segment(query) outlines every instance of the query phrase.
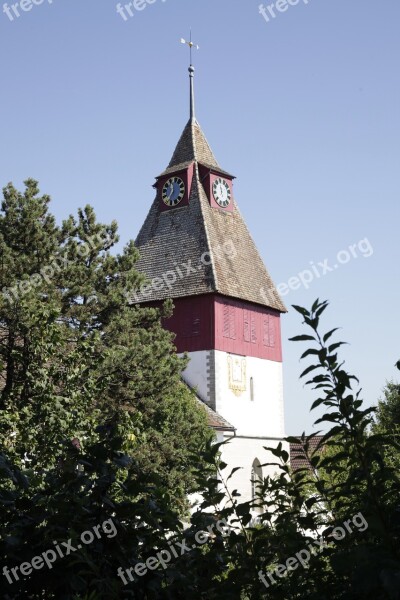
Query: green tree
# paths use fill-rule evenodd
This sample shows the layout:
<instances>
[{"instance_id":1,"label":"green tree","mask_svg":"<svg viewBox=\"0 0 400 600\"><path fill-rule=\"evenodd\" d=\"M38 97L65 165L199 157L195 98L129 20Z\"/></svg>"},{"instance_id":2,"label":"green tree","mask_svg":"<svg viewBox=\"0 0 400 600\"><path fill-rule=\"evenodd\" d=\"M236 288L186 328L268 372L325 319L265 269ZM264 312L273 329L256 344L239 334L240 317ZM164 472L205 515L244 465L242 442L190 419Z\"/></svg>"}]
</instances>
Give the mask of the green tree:
<instances>
[{"instance_id":1,"label":"green tree","mask_svg":"<svg viewBox=\"0 0 400 600\"><path fill-rule=\"evenodd\" d=\"M0 420L2 441L20 467L23 460L31 460L36 467L54 465L61 445L67 439L83 439L100 419L111 418L120 411L131 411L142 428L143 443L136 448L136 462L145 472L158 474L174 500L183 510L194 483L190 457L211 435L204 412L180 378L185 362L174 353L173 336L161 327L161 319L171 313L172 307L168 302L162 309L127 306L125 292L144 280L134 269L138 254L132 242L128 243L121 254L112 255L110 251L118 241L117 224L99 225L91 206L79 211L77 218L70 216L59 228L49 210L50 197L39 195L38 183L28 179L24 193L20 193L10 184L5 188L0 219L0 246L1 258L0 283L0 365L3 378L0 395Z\"/></svg>"},{"instance_id":2,"label":"green tree","mask_svg":"<svg viewBox=\"0 0 400 600\"><path fill-rule=\"evenodd\" d=\"M291 600L304 598L334 600L398 600L400 587L400 534L399 501L400 482L397 471L386 459L382 449L385 438L379 433L370 434L374 408L363 408L357 379L345 370L338 353L343 342L331 341L336 330L321 334L319 320L329 304L317 300L309 311L301 307L294 307L301 315L310 332L294 337L293 341L310 344L300 358L313 360L301 374L318 395L311 408L322 407L326 410L316 424L326 423L330 428L319 444L327 449L322 455L314 454L311 458L312 470L305 467L291 474L289 453L283 444L265 449L276 459L265 464L278 470L277 475L265 477L254 503L242 503L236 491L231 494L231 500L220 513L237 527L225 541L222 557L226 566L223 576L209 585L208 596L223 598ZM221 498L220 484L215 480L203 480L205 490L203 510L217 505ZM262 507L258 525L252 525L252 508ZM308 447L311 436L304 435L301 441ZM287 442L301 443L299 439L287 438ZM314 476L325 471L330 477ZM310 495L311 485L315 493ZM223 474L225 465L220 465Z\"/></svg>"},{"instance_id":3,"label":"green tree","mask_svg":"<svg viewBox=\"0 0 400 600\"><path fill-rule=\"evenodd\" d=\"M193 397L181 383L180 374L185 362L174 354L171 335L162 329L160 320L171 312L168 304L161 309L125 306L125 291L142 281L135 270L136 250L130 243L119 256L109 253L118 239L116 225L100 226L89 206L57 228L48 212L48 197L39 197L36 182L28 181L24 195L7 186L0 223L0 243L2 254L0 317L2 375L0 422L0 553L9 569L44 553L55 544L70 541L76 550L39 575L33 573L10 584L3 573L0 580L0 591L5 600L33 599L89 600L127 598L153 600L258 600L266 598L277 600L399 600L400 574L399 470L388 460L387 446L399 451L397 439L372 428L374 409L363 407L357 379L346 371L338 356L342 342L331 341L336 330L321 334L319 321L328 304L317 300L309 310L296 306L309 332L292 339L310 345L300 358L313 360L301 374L318 395L311 408L324 407L324 414L316 423L330 425L321 442L327 452L310 458L314 473L329 473L329 477L316 477L306 467L291 475L288 442L266 449L268 472L253 502L241 502L238 492L227 493L228 474L206 429L204 412L198 410ZM179 541L188 549L125 583L116 572L144 562ZM200 490L202 500L187 529L183 532L181 517L186 492ZM230 522L232 528L225 536L218 532L199 546L194 533L220 518ZM107 521L115 525L116 536L101 536L79 549L80 534ZM283 566L303 553L294 570ZM26 226L34 242L24 235ZM334 533L342 527L345 537ZM256 507L259 522L253 522ZM56 269L55 257L63 266ZM316 492L310 497L310 484ZM303 436L306 447L310 436Z\"/></svg>"},{"instance_id":4,"label":"green tree","mask_svg":"<svg viewBox=\"0 0 400 600\"><path fill-rule=\"evenodd\" d=\"M378 403L375 420L378 427L385 431L389 432L394 431L400 427L400 385L395 383L393 382L388 382L383 391L383 398Z\"/></svg>"},{"instance_id":5,"label":"green tree","mask_svg":"<svg viewBox=\"0 0 400 600\"><path fill-rule=\"evenodd\" d=\"M395 469L400 470L400 452L398 448L398 443L400 443L400 385L393 382L388 382L383 391L383 398L378 402L378 406L376 411L375 418L372 428L373 432L379 434L383 437L383 450L386 460Z\"/></svg>"}]
</instances>

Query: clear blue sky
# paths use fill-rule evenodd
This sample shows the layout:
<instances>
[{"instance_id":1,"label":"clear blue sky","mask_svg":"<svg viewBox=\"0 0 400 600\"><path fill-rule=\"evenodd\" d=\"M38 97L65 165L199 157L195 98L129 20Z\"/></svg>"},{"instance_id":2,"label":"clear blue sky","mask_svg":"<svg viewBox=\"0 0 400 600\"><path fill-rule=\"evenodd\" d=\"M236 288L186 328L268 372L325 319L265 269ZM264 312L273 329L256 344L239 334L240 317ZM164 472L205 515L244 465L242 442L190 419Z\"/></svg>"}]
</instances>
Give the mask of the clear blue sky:
<instances>
[{"instance_id":1,"label":"clear blue sky","mask_svg":"<svg viewBox=\"0 0 400 600\"><path fill-rule=\"evenodd\" d=\"M59 221L85 204L92 203L101 222L119 221L122 244L135 237L153 200L153 178L165 168L188 117L187 71L188 54L178 40L189 35L189 27L201 48L195 55L197 116L222 167L236 175L235 196L275 283L283 283L326 258L331 269L339 252L367 237L374 253L366 259L356 247L357 257L311 282L309 288L292 289L283 298L286 304L310 305L316 297L330 299L331 307L324 326L342 326L341 336L350 344L343 353L349 369L360 377L366 404L375 403L387 379L396 378L395 361L400 358L399 197L400 90L398 69L400 6L398 0L332 0L303 0L267 21L258 13L259 0L157 0L125 20L117 14L115 0L46 0L12 21L0 10L1 106L0 149L0 186L10 181L19 187L29 175L40 181L42 191L53 196L52 209ZM283 319L286 422L289 435L309 431L316 415L308 413L313 395L298 382L300 346L286 340L302 330L299 316L292 309Z\"/></svg>"}]
</instances>

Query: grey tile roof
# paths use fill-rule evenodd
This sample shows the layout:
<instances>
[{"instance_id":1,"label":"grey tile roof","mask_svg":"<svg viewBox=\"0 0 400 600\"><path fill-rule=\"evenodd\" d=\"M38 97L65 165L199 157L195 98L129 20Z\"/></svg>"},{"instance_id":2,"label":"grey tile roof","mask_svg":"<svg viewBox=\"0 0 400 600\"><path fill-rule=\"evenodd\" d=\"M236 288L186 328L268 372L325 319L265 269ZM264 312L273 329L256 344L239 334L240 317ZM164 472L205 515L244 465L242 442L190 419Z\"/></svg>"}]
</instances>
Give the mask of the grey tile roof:
<instances>
[{"instance_id":1,"label":"grey tile roof","mask_svg":"<svg viewBox=\"0 0 400 600\"><path fill-rule=\"evenodd\" d=\"M185 128L179 140L167 169L188 161L190 162L197 161L203 164L209 165L215 168L220 168L218 163L196 119L190 119Z\"/></svg>"},{"instance_id":2,"label":"grey tile roof","mask_svg":"<svg viewBox=\"0 0 400 600\"><path fill-rule=\"evenodd\" d=\"M232 425L223 417L213 409L209 405L197 392L196 389L187 383L183 377L182 381L187 388L193 393L196 400L203 408L206 412L208 425L212 428L220 430L236 432L236 428Z\"/></svg>"},{"instance_id":3,"label":"grey tile roof","mask_svg":"<svg viewBox=\"0 0 400 600\"><path fill-rule=\"evenodd\" d=\"M162 177L171 173L183 171L195 161L191 160L180 164L169 167L162 172L157 178L158 179ZM201 164L210 170L214 172L218 172L219 174L224 175L233 179L235 178L233 175L219 167L214 166L201 161Z\"/></svg>"},{"instance_id":4,"label":"grey tile roof","mask_svg":"<svg viewBox=\"0 0 400 600\"><path fill-rule=\"evenodd\" d=\"M199 176L198 164L206 165L223 174L197 121L193 120L186 125L169 165L168 172L172 172L194 162L195 166L192 187L188 205L165 211L160 211L160 199L156 197L135 242L141 255L136 268L151 280L164 277L164 285L154 285L145 297L138 294L131 297L131 302L143 302L214 293L270 307L281 312L287 311L261 258L236 204L233 199L233 213L211 207Z\"/></svg>"},{"instance_id":5,"label":"grey tile roof","mask_svg":"<svg viewBox=\"0 0 400 600\"><path fill-rule=\"evenodd\" d=\"M211 170L216 171L224 175L234 178L230 173L221 169L199 124L195 118L188 122L178 142L171 160L166 170L161 173L158 177L170 174L172 172L179 171L184 169L194 162L200 163Z\"/></svg>"},{"instance_id":6,"label":"grey tile roof","mask_svg":"<svg viewBox=\"0 0 400 600\"><path fill-rule=\"evenodd\" d=\"M307 455L304 444L301 441L301 436L298 437L299 443L290 442L290 460L291 468L295 471L301 468L306 468L312 471L312 467ZM309 438L309 456L312 457L321 453L321 448L317 454L316 450L320 442L324 436L320 435L316 435Z\"/></svg>"},{"instance_id":7,"label":"grey tile roof","mask_svg":"<svg viewBox=\"0 0 400 600\"><path fill-rule=\"evenodd\" d=\"M196 395L196 398L200 405L205 409L207 416L209 426L214 429L233 432L236 431L235 427L233 426L225 419L215 411L207 404Z\"/></svg>"}]
</instances>

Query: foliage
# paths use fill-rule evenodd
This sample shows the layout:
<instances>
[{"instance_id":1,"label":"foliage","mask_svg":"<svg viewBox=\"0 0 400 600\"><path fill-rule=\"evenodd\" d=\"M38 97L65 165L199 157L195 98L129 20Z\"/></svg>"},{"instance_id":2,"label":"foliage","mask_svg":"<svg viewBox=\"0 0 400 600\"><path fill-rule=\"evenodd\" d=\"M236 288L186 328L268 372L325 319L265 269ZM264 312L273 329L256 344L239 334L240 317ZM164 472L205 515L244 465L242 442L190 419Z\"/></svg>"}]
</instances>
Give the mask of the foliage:
<instances>
[{"instance_id":1,"label":"foliage","mask_svg":"<svg viewBox=\"0 0 400 600\"><path fill-rule=\"evenodd\" d=\"M400 442L400 385L393 382L389 382L384 389L384 397L379 401L373 426L373 432L379 433L384 437L383 450L386 461L394 468L398 471L400 470L400 454L396 442Z\"/></svg>"},{"instance_id":2,"label":"foliage","mask_svg":"<svg viewBox=\"0 0 400 600\"><path fill-rule=\"evenodd\" d=\"M385 447L399 448L396 440L371 429L373 409L364 409L355 377L346 372L337 352L343 343L331 341L336 330L320 334L319 321L328 304L317 300L310 310L295 306L311 332L292 339L311 344L301 357L314 360L301 374L318 394L311 408L324 407L324 414L316 423L330 425L321 443L326 453L311 457L312 470L305 468L291 474L288 444L291 438L265 450L268 471L253 502L242 502L238 492L228 487L236 469L227 474L219 455L220 448L205 432L205 417L179 379L184 363L173 351L171 335L161 328L161 319L171 308L126 307L124 291L141 280L135 271L136 249L129 243L121 255L111 256L109 251L117 241L117 225L99 226L89 206L58 228L47 211L48 197L39 198L36 182L28 181L24 195L7 186L0 220L1 286L8 288L42 270L58 253L69 258L63 269L24 288L24 294L3 294L0 306L0 357L4 382L1 390L0 433L0 552L9 570L70 539L76 550L39 573L34 572L10 584L3 573L0 579L0 593L5 600L29 599L86 600L129 598L148 600L259 600L267 597L277 600L399 600L400 583L400 517L398 472L388 459ZM125 581L117 574L146 561L180 541L189 550L149 569L141 576L134 574ZM81 534L109 520L116 526L116 536L103 535L79 549ZM200 490L201 502L184 530L181 520L186 492ZM232 526L227 532L215 531L200 545L194 534L223 519ZM291 570L281 566L308 549L308 560ZM308 448L311 437L304 434L301 441ZM339 541L336 528L342 527L345 535ZM364 527L356 526L355 516L363 519ZM108 234L102 241L98 236L103 230ZM82 245L90 248L83 257ZM311 483L316 493L310 496Z\"/></svg>"},{"instance_id":3,"label":"foliage","mask_svg":"<svg viewBox=\"0 0 400 600\"><path fill-rule=\"evenodd\" d=\"M379 401L376 413L376 423L377 427L386 432L394 431L398 427L400 427L400 385L393 382L389 382L384 389L384 397Z\"/></svg>"},{"instance_id":4,"label":"foliage","mask_svg":"<svg viewBox=\"0 0 400 600\"><path fill-rule=\"evenodd\" d=\"M335 329L322 335L319 330L319 320L328 303L316 301L310 311L300 307L295 307L311 330L310 334L297 335L292 341L304 341L313 345L302 354L302 360L311 357L315 361L302 372L302 377L310 376L306 383L319 393L312 406L325 408L325 413L316 423L329 423L330 431L321 439L321 445L328 449L322 457L317 454L311 459L313 469L303 468L290 475L289 455L284 444L267 449L278 461L265 463L280 470L276 476L264 478L256 503L241 503L235 492L231 495L231 503L220 512L238 528L225 542L225 553L221 556L229 567L217 587L210 586L209 593L218 593L218 598L239 598L310 599L351 600L399 599L400 584L400 526L399 493L400 483L396 469L386 462L381 450L383 438L379 433L369 435L373 409L363 409L359 391L352 391L357 379L345 371L338 355L342 342L332 342ZM310 558L304 569L299 563L292 572L283 568L285 576L273 574L274 568L308 548ZM221 496L217 480L212 489L209 481L203 508L207 509L219 502ZM287 438L288 442L302 443L309 448L311 436L303 435L302 440ZM257 524L251 525L257 503L263 509ZM330 473L330 480L318 476L322 469ZM317 549L316 540L324 546L321 552ZM314 486L316 493L310 497L310 485ZM274 584L266 575L272 573ZM264 576L264 583L257 578Z\"/></svg>"},{"instance_id":5,"label":"foliage","mask_svg":"<svg viewBox=\"0 0 400 600\"><path fill-rule=\"evenodd\" d=\"M123 411L131 411L140 425L143 443L137 446L136 460L146 474L154 473L160 476L180 510L185 510L187 495L195 485L189 456L211 437L205 414L190 391L181 383L181 372L186 362L174 353L172 335L162 328L161 320L173 310L169 304L161 308L133 307L126 304L126 290L142 282L143 277L134 270L138 254L132 242L128 243L121 254L111 256L110 251L118 241L117 224L99 225L91 206L78 211L78 218L70 216L59 228L49 210L50 197L39 195L38 183L28 179L24 193L20 193L10 184L5 188L0 219L0 290L0 409L0 438L4 449L19 468L28 460L39 474L54 466L65 440L93 441L93 430L99 422Z\"/></svg>"},{"instance_id":6,"label":"foliage","mask_svg":"<svg viewBox=\"0 0 400 600\"><path fill-rule=\"evenodd\" d=\"M63 554L67 553L64 543L69 539L75 551L51 563L51 569L43 565L44 572L23 578L18 570L19 580L9 585L3 576L0 585L3 598L26 598L71 599L76 597L111 598L144 597L147 581L138 581L135 594L125 590L122 580L116 576L118 567L130 560L134 564L152 554L156 545L160 545L163 536L170 531L179 531L181 527L178 516L171 508L171 497L156 474L146 475L121 449L125 442L125 429L135 430L135 423L127 412L119 422L108 423L93 432L95 442L82 451L78 443L66 443L55 467L49 470L40 486L35 486L34 494L29 493L29 483L34 474L21 471L12 466L4 455L0 456L1 478L12 482L9 491L1 495L2 538L0 549L5 564L10 570L54 548L55 541ZM93 535L94 541L87 546L80 543L82 534L107 522L107 526L99 530L100 537Z\"/></svg>"}]
</instances>

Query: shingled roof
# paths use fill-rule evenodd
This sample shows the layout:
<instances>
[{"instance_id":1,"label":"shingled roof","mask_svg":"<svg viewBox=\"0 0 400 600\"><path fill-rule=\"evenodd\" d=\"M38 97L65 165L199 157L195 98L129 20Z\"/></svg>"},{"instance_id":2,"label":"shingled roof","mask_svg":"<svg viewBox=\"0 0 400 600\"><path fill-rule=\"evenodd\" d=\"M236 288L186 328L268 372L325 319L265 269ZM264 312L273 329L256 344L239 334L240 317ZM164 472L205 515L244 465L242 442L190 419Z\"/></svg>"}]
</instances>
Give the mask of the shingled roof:
<instances>
[{"instance_id":1,"label":"shingled roof","mask_svg":"<svg viewBox=\"0 0 400 600\"><path fill-rule=\"evenodd\" d=\"M202 400L196 395L196 398L200 405L205 409L207 416L207 420L209 427L216 430L234 433L236 430L234 426L233 426L225 419L218 413L212 409L209 405Z\"/></svg>"},{"instance_id":2,"label":"shingled roof","mask_svg":"<svg viewBox=\"0 0 400 600\"><path fill-rule=\"evenodd\" d=\"M292 442L290 444L290 462L292 470L295 471L302 468L313 469L309 459L307 457L307 453L305 447L305 443L302 442L302 438L300 437L296 439L298 439L298 443ZM321 453L321 449L317 453L317 448L324 436L320 435L315 435L308 438L309 449L308 450L308 454L310 458Z\"/></svg>"},{"instance_id":3,"label":"shingled roof","mask_svg":"<svg viewBox=\"0 0 400 600\"><path fill-rule=\"evenodd\" d=\"M161 277L169 271L177 272L177 268L189 261L194 269L182 277L178 276L168 289L164 287L158 290L152 289L151 294L146 294L146 302L211 293L215 293L269 307L280 312L287 311L261 258L234 199L232 213L211 207L199 176L199 165L205 166L218 173L228 175L219 165L197 121L194 117L188 121L167 168L160 176L181 170L194 163L194 174L188 206L161 212L157 196L135 242L141 255L136 268L150 280ZM201 257L205 255L210 263L207 267L201 263ZM223 251L228 248L234 251Z\"/></svg>"},{"instance_id":4,"label":"shingled roof","mask_svg":"<svg viewBox=\"0 0 400 600\"><path fill-rule=\"evenodd\" d=\"M236 428L232 425L223 417L213 409L209 405L199 394L195 388L190 385L182 378L183 383L185 384L194 395L195 398L199 405L205 410L207 418L207 422L210 428L221 431L228 432L235 434Z\"/></svg>"},{"instance_id":5,"label":"shingled roof","mask_svg":"<svg viewBox=\"0 0 400 600\"><path fill-rule=\"evenodd\" d=\"M180 138L170 162L167 168L176 167L181 163L197 161L203 164L219 169L219 165L196 119L190 119L187 124Z\"/></svg>"}]
</instances>

